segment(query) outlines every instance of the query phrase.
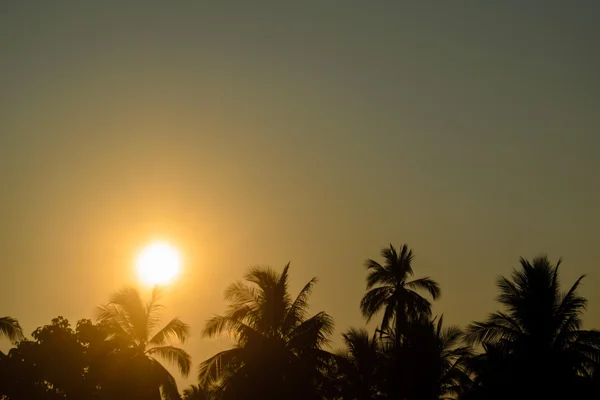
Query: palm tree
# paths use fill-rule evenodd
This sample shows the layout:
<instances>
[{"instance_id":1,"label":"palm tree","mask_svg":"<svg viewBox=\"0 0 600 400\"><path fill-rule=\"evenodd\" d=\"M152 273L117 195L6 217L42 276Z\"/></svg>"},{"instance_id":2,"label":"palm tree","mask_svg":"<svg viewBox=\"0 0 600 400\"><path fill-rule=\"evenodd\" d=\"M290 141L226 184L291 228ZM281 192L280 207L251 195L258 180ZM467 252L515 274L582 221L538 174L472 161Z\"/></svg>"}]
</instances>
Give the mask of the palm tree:
<instances>
[{"instance_id":1,"label":"palm tree","mask_svg":"<svg viewBox=\"0 0 600 400\"><path fill-rule=\"evenodd\" d=\"M208 320L203 333L203 337L213 337L227 332L236 340L236 345L231 349L219 353L200 364L200 383L214 382L217 386L216 395L220 399L243 398L317 399L317 386L323 385L326 380L324 371L332 355L322 349L333 330L333 320L326 312L320 312L308 318L308 299L317 280L313 277L293 300L288 291L288 263L280 274L269 268L251 268L244 278L249 283L237 282L226 288L225 297L230 303L225 314Z\"/></svg>"},{"instance_id":2,"label":"palm tree","mask_svg":"<svg viewBox=\"0 0 600 400\"><path fill-rule=\"evenodd\" d=\"M183 395L183 400L210 400L210 395L209 390L199 385L191 385L190 387L184 390Z\"/></svg>"},{"instance_id":3,"label":"palm tree","mask_svg":"<svg viewBox=\"0 0 600 400\"><path fill-rule=\"evenodd\" d=\"M413 254L407 245L403 245L399 254L394 247L390 244L389 248L382 249L381 254L385 261L383 265L371 259L366 261L366 267L368 271L367 282L367 292L362 299L360 305L361 310L368 323L374 315L383 310L383 317L380 328L382 332L388 330L391 322L395 322L396 335L397 340L401 340L403 328L411 321L431 316L431 303L419 294L416 290L426 290L435 301L441 294L439 284L427 277L421 278L409 281L413 274L412 264Z\"/></svg>"},{"instance_id":4,"label":"palm tree","mask_svg":"<svg viewBox=\"0 0 600 400\"><path fill-rule=\"evenodd\" d=\"M466 361L466 367L474 379L459 398L462 400L501 400L514 397L510 393L515 386L509 384L513 378L510 373L511 369L510 356L503 345L499 343L494 344L482 342L483 353L474 355Z\"/></svg>"},{"instance_id":5,"label":"palm tree","mask_svg":"<svg viewBox=\"0 0 600 400\"><path fill-rule=\"evenodd\" d=\"M436 387L437 389L436 398L443 399L450 399L463 393L466 388L471 384L471 380L467 366L468 361L472 358L473 354L470 346L462 344L463 335L463 331L456 326L452 326L442 329L443 321L443 316L440 316L435 331L436 357L440 363L440 367Z\"/></svg>"},{"instance_id":6,"label":"palm tree","mask_svg":"<svg viewBox=\"0 0 600 400\"><path fill-rule=\"evenodd\" d=\"M5 316L7 317L0 317L0 336L4 336L13 342L23 339L24 336L21 328L17 320L11 317Z\"/></svg>"},{"instance_id":7,"label":"palm tree","mask_svg":"<svg viewBox=\"0 0 600 400\"><path fill-rule=\"evenodd\" d=\"M489 358L495 362L480 360L479 364L494 368L495 374L479 370L478 386L492 385L483 378L505 374L499 386L507 387L507 381L529 388L530 392L524 392L523 396L536 394L541 399L544 395L539 391L545 388L552 395L569 395L574 384L584 377L591 375L600 364L600 331L582 329L582 315L587 301L576 292L585 276L579 277L567 292L562 292L558 274L561 261L553 265L546 256L539 256L530 261L520 258L520 268L513 271L511 280L501 276L496 280L500 293L497 299L506 309L489 315L486 321L473 323L467 328L466 339L471 343L482 343L492 351Z\"/></svg>"},{"instance_id":8,"label":"palm tree","mask_svg":"<svg viewBox=\"0 0 600 400\"><path fill-rule=\"evenodd\" d=\"M99 321L108 324L114 340L122 344L129 361L127 372L135 374L133 380L139 382L143 381L151 393L145 394L150 398L160 398L160 392L166 400L172 400L180 398L174 377L154 357L159 357L177 366L184 377L188 376L191 366L191 356L181 348L168 344L171 339L177 338L181 343L185 342L189 334L189 327L178 318L174 318L160 329L158 315L161 305L157 303L159 296L158 287L153 290L150 300L144 304L139 292L131 287L114 292L107 305L99 306Z\"/></svg>"},{"instance_id":9,"label":"palm tree","mask_svg":"<svg viewBox=\"0 0 600 400\"><path fill-rule=\"evenodd\" d=\"M400 379L405 399L434 400L443 400L452 399L461 394L470 384L469 372L467 368L467 362L472 355L470 347L462 345L463 332L457 326L443 327L443 315L439 319L416 321L412 322L408 327L396 358L399 362L400 374L394 379Z\"/></svg>"},{"instance_id":10,"label":"palm tree","mask_svg":"<svg viewBox=\"0 0 600 400\"><path fill-rule=\"evenodd\" d=\"M383 361L383 354L377 334L369 335L366 329L361 329L351 328L342 335L346 348L341 354L334 364L333 372L339 387L339 397L345 400L372 400L382 398L379 392Z\"/></svg>"}]
</instances>

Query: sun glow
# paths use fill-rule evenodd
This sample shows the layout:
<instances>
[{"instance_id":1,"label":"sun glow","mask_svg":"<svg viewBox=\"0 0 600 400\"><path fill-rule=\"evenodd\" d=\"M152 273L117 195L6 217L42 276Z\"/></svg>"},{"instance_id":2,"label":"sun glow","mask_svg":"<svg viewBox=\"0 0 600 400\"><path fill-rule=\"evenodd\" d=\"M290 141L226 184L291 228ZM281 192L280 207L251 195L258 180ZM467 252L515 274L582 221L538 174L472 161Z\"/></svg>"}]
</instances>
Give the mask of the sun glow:
<instances>
[{"instance_id":1,"label":"sun glow","mask_svg":"<svg viewBox=\"0 0 600 400\"><path fill-rule=\"evenodd\" d=\"M179 274L181 266L181 260L180 255L176 248L165 242L154 242L145 247L139 254L137 258L137 272L139 277L145 284L152 285L166 285L172 282Z\"/></svg>"}]
</instances>

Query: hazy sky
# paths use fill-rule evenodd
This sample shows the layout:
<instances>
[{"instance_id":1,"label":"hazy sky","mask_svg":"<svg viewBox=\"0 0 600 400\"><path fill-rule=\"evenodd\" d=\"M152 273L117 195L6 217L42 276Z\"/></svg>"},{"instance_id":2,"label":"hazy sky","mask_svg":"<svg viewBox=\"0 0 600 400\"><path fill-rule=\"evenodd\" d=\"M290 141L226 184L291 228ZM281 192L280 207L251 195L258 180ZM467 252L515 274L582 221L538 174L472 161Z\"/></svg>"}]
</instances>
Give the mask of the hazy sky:
<instances>
[{"instance_id":1,"label":"hazy sky","mask_svg":"<svg viewBox=\"0 0 600 400\"><path fill-rule=\"evenodd\" d=\"M357 306L365 289L363 259L377 256L382 245L407 243L416 251L415 274L432 276L442 284L443 296L435 308L448 322L463 325L494 310L494 276L509 273L521 256L530 257L546 251L552 259L564 256L563 281L570 284L578 274L589 273L582 292L591 300L586 322L600 328L600 271L597 252L600 245L600 3L596 1L319 1L286 2L118 1L3 1L0 5L0 303L0 314L18 317L27 333L60 314L72 320L93 316L95 306L106 301L113 289L137 283L131 261L140 247L154 236L168 239L182 250L186 260L184 275L166 294L166 318L176 314L192 326L193 338L187 346L197 364L227 343L199 338L205 319L223 310L222 292L226 285L242 276L249 265L268 264L280 268L290 260L293 292L315 275L321 279L312 299L313 311L326 310L334 316L338 331L363 323Z\"/></svg>"}]
</instances>

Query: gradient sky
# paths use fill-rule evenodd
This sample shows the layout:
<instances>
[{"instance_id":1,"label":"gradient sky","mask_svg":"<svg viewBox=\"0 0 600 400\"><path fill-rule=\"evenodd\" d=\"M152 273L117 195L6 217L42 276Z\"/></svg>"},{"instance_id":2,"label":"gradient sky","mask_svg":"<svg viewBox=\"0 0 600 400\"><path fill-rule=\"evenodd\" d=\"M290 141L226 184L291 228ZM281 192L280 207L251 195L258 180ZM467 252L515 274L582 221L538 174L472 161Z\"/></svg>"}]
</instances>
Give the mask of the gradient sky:
<instances>
[{"instance_id":1,"label":"gradient sky","mask_svg":"<svg viewBox=\"0 0 600 400\"><path fill-rule=\"evenodd\" d=\"M192 326L194 336L187 346L196 365L228 342L199 338L205 319L223 310L222 290L254 264L266 264L280 268L290 260L293 292L315 275L321 278L312 299L313 311L326 310L335 317L338 331L363 323L357 306L365 287L363 261L388 243L407 243L416 251L415 274L432 276L441 283L444 294L433 310L451 323L463 325L495 309L495 275L509 274L520 258L546 252L553 259L563 256L562 280L570 284L578 274L589 273L582 291L590 300L586 323L600 328L600 280L597 255L600 239L600 4L596 1L468 1L452 2L333 1L299 2L85 1L3 1L0 5L0 227L0 314L18 317L27 333L60 314L74 321L94 315L95 305L105 302L112 291L127 284L139 285L131 264L137 250L154 236L168 239L182 250L186 261L184 275L165 295L166 317L177 315Z\"/></svg>"}]
</instances>

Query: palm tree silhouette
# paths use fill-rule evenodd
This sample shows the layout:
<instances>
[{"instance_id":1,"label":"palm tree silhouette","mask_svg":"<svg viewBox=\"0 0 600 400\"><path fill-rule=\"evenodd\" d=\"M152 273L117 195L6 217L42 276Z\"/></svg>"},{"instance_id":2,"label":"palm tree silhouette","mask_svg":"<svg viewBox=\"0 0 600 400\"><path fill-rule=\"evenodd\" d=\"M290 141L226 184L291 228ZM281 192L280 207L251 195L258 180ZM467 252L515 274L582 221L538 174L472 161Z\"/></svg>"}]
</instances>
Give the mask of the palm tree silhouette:
<instances>
[{"instance_id":1,"label":"palm tree silhouette","mask_svg":"<svg viewBox=\"0 0 600 400\"><path fill-rule=\"evenodd\" d=\"M440 366L436 383L437 392L435 397L440 399L451 399L463 393L464 389L472 382L467 367L467 363L473 355L471 347L467 345L462 344L463 334L462 330L456 326L452 326L442 329L443 323L443 316L440 316L434 331L434 341L436 349L436 360L439 360Z\"/></svg>"},{"instance_id":2,"label":"palm tree silhouette","mask_svg":"<svg viewBox=\"0 0 600 400\"><path fill-rule=\"evenodd\" d=\"M378 334L370 335L366 329L361 329L351 328L342 334L344 342L346 348L341 352L340 356L334 364L333 373L340 389L338 396L345 400L370 400L382 398L379 392L384 358Z\"/></svg>"},{"instance_id":3,"label":"palm tree silhouette","mask_svg":"<svg viewBox=\"0 0 600 400\"><path fill-rule=\"evenodd\" d=\"M132 356L131 368L139 368L137 376L141 376L145 379L152 379L148 383L154 387L147 388L154 393L153 398L159 390L165 399L170 400L180 399L175 380L171 373L158 362L155 357L159 357L178 366L180 372L185 378L189 373L191 366L191 358L187 352L180 348L167 344L171 339L176 338L183 344L189 335L189 327L178 318L174 318L159 330L159 317L158 313L162 306L157 303L160 293L158 288L154 289L148 302L144 303L138 291L133 288L126 288L115 292L112 296L108 304L98 307L99 315L97 320L108 324L114 339L125 346Z\"/></svg>"},{"instance_id":4,"label":"palm tree silhouette","mask_svg":"<svg viewBox=\"0 0 600 400\"><path fill-rule=\"evenodd\" d=\"M21 328L17 320L11 317L5 316L7 317L0 317L0 336L4 336L12 342L14 342L23 339L24 336Z\"/></svg>"},{"instance_id":5,"label":"palm tree silhouette","mask_svg":"<svg viewBox=\"0 0 600 400\"><path fill-rule=\"evenodd\" d=\"M427 277L409 281L414 273L412 267L413 254L406 244L402 246L400 253L390 244L389 248L382 249L381 254L385 261L383 265L371 259L367 260L365 265L368 271L367 282L367 292L362 299L360 305L362 314L370 321L374 315L383 310L383 317L380 327L382 332L388 330L391 322L395 321L396 339L401 340L403 328L411 321L431 316L431 303L419 294L416 290L426 290L435 301L441 294L440 287L436 282Z\"/></svg>"},{"instance_id":6,"label":"palm tree silhouette","mask_svg":"<svg viewBox=\"0 0 600 400\"><path fill-rule=\"evenodd\" d=\"M463 333L457 326L443 327L443 315L437 319L414 321L408 326L402 343L396 354L392 353L395 358L396 368L399 368L399 380L402 385L400 389L404 394L404 398L417 400L443 400L457 398L470 383L469 371L467 367L467 362L472 355L471 348L462 344Z\"/></svg>"},{"instance_id":7,"label":"palm tree silhouette","mask_svg":"<svg viewBox=\"0 0 600 400\"><path fill-rule=\"evenodd\" d=\"M249 283L237 282L226 288L225 297L230 303L225 315L214 317L207 322L203 333L203 337L212 337L224 333L230 333L236 341L235 347L217 354L200 364L200 383L217 382L216 396L223 399L238 398L308 399L319 398L316 387L325 381L324 371L331 354L322 349L333 330L333 320L326 312L320 312L308 318L308 299L317 280L313 278L303 288L294 300L288 292L288 263L280 274L269 268L251 268L244 278Z\"/></svg>"},{"instance_id":8,"label":"palm tree silhouette","mask_svg":"<svg viewBox=\"0 0 600 400\"><path fill-rule=\"evenodd\" d=\"M486 321L472 323L467 329L466 338L469 343L483 343L489 351L479 361L480 366L486 366L494 371L479 370L478 386L491 386L490 380L507 387L506 381L510 381L523 387L523 398L534 394L538 397L572 395L571 390L580 377L590 376L599 366L600 356L600 331L582 329L582 315L587 303L586 299L578 295L578 289L585 276L580 276L567 292L562 292L558 274L561 261L553 265L546 256L539 256L530 261L520 258L520 268L513 271L511 280L501 276L496 280L500 293L497 299L506 310L490 314Z\"/></svg>"},{"instance_id":9,"label":"palm tree silhouette","mask_svg":"<svg viewBox=\"0 0 600 400\"><path fill-rule=\"evenodd\" d=\"M199 385L189 385L191 386L183 391L183 400L210 400L210 395L209 390Z\"/></svg>"}]
</instances>

